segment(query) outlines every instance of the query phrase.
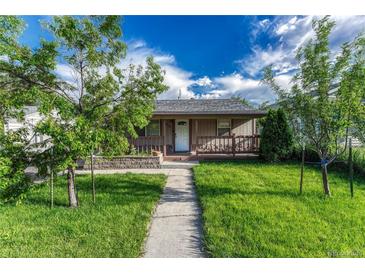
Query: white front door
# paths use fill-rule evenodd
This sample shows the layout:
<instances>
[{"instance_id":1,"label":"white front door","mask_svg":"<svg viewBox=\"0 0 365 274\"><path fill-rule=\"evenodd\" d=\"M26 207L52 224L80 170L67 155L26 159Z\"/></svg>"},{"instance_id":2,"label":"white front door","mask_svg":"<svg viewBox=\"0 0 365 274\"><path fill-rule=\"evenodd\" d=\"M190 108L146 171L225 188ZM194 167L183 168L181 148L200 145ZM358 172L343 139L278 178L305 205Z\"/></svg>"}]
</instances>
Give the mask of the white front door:
<instances>
[{"instance_id":1,"label":"white front door","mask_svg":"<svg viewBox=\"0 0 365 274\"><path fill-rule=\"evenodd\" d=\"M189 120L175 120L175 134L176 132L175 139L175 151L180 152L185 151L189 151Z\"/></svg>"}]
</instances>

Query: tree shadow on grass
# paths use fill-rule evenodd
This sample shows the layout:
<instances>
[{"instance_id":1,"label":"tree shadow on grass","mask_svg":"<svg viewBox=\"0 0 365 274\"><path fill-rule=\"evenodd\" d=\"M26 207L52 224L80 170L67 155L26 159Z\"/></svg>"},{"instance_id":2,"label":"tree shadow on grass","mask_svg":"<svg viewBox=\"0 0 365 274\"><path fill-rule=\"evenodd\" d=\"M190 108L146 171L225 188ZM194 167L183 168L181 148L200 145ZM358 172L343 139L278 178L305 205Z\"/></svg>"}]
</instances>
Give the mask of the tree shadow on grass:
<instances>
[{"instance_id":1,"label":"tree shadow on grass","mask_svg":"<svg viewBox=\"0 0 365 274\"><path fill-rule=\"evenodd\" d=\"M207 196L212 197L224 195L233 195L238 194L244 196L266 196L286 198L302 198L300 197L309 198L307 197L314 198L323 198L323 195L320 193L312 192L308 192L301 195L300 196L299 191L289 190L265 190L259 191L255 190L251 190L235 189L227 187L218 187L204 186L200 186L198 192L204 194L201 196Z\"/></svg>"},{"instance_id":2,"label":"tree shadow on grass","mask_svg":"<svg viewBox=\"0 0 365 274\"><path fill-rule=\"evenodd\" d=\"M43 197L30 197L26 199L25 204L32 205L36 205L41 206L50 207L50 199L48 196L47 198ZM58 199L54 199L54 202L53 206L56 207L69 207L68 202Z\"/></svg>"},{"instance_id":3,"label":"tree shadow on grass","mask_svg":"<svg viewBox=\"0 0 365 274\"><path fill-rule=\"evenodd\" d=\"M108 178L96 176L95 180L97 200L104 205L114 204L115 205L125 205L133 203L139 203L144 201L148 202L155 197L160 195L163 190L163 186L156 183L149 183L142 178L133 178L133 176L129 178ZM91 179L87 176L80 176L76 178L76 186L80 202L80 203L85 204L88 194L92 192ZM49 206L50 204L49 196L43 195L36 196L35 194L26 199L26 203L32 205L38 205ZM59 199L55 197L54 204L55 207L68 207L67 197L65 200ZM64 188L64 195L67 195L67 184L65 181ZM55 196L60 194L60 184L59 182L57 194L55 192Z\"/></svg>"}]
</instances>

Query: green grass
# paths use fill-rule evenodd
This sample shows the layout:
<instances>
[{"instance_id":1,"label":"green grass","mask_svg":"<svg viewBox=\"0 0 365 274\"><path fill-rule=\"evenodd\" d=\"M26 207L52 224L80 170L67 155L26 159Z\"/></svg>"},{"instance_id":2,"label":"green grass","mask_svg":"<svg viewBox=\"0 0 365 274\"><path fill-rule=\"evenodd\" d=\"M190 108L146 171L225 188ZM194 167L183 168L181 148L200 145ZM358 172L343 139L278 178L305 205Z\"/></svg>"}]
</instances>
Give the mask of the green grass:
<instances>
[{"instance_id":1,"label":"green grass","mask_svg":"<svg viewBox=\"0 0 365 274\"><path fill-rule=\"evenodd\" d=\"M164 175L143 175L126 173L128 174L100 175L96 176L97 202L94 206L91 198L90 176L76 176L80 205L80 209L67 209L67 187L65 178L60 178L55 187L55 205L54 209L49 209L49 189L46 184L32 189L23 204L16 206L12 205L0 206L0 257L137 257L141 255L142 248L153 209L158 201L166 179Z\"/></svg>"},{"instance_id":2,"label":"green grass","mask_svg":"<svg viewBox=\"0 0 365 274\"><path fill-rule=\"evenodd\" d=\"M356 177L355 184L355 197L351 200L347 178L347 174L333 169L329 169L329 178L332 194L331 198L324 198L321 182L321 176L318 168L306 166L304 176L304 195L298 195L300 167L297 163L274 164L246 161L248 162L206 162L194 167L194 171L198 194L203 210L204 233L207 250L214 257L361 257L365 255L365 177Z\"/></svg>"}]
</instances>

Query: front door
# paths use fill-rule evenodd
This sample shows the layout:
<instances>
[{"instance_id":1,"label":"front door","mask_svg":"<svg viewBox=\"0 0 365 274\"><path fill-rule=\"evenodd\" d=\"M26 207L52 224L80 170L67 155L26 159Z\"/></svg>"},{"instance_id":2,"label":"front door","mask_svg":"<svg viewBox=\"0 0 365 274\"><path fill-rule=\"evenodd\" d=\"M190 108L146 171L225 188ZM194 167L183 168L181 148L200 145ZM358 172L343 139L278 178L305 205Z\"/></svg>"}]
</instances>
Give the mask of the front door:
<instances>
[{"instance_id":1,"label":"front door","mask_svg":"<svg viewBox=\"0 0 365 274\"><path fill-rule=\"evenodd\" d=\"M175 120L175 151L178 152L189 151L189 120Z\"/></svg>"}]
</instances>

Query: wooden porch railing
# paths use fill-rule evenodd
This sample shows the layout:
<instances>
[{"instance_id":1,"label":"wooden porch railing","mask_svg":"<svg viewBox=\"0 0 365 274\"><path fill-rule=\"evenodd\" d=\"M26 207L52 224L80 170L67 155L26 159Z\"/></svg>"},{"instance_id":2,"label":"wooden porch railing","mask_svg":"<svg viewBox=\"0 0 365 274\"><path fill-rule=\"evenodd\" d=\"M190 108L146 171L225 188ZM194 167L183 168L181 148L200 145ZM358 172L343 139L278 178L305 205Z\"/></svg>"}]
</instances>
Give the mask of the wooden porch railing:
<instances>
[{"instance_id":1,"label":"wooden porch railing","mask_svg":"<svg viewBox=\"0 0 365 274\"><path fill-rule=\"evenodd\" d=\"M197 155L200 154L233 154L233 156L238 153L255 153L259 151L260 141L260 135L232 135L230 136L197 136L196 145L196 151Z\"/></svg>"},{"instance_id":2,"label":"wooden porch railing","mask_svg":"<svg viewBox=\"0 0 365 274\"><path fill-rule=\"evenodd\" d=\"M137 154L144 153L150 153L153 151L160 151L164 153L165 156L166 154L166 146L164 143L164 136L141 136L135 139L132 139L129 141L132 146L136 150Z\"/></svg>"}]
</instances>

